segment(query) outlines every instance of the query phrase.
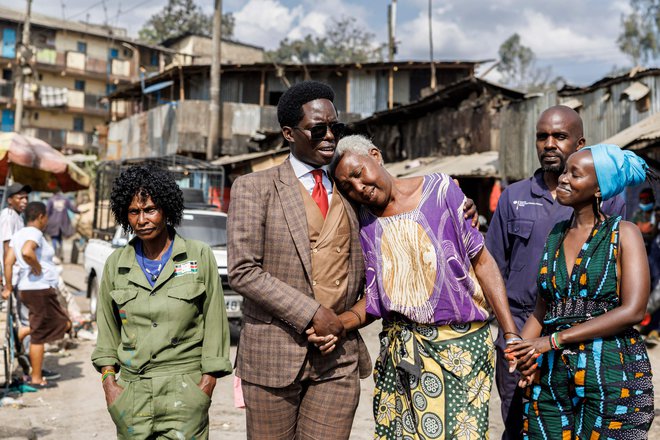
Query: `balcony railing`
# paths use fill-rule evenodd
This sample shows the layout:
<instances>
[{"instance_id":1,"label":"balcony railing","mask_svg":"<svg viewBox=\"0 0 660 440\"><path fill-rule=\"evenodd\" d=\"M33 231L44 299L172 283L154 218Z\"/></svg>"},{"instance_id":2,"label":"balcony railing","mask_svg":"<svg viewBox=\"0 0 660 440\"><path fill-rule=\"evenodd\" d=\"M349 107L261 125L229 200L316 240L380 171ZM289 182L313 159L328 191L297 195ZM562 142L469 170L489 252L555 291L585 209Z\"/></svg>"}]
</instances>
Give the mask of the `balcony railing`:
<instances>
[{"instance_id":1,"label":"balcony railing","mask_svg":"<svg viewBox=\"0 0 660 440\"><path fill-rule=\"evenodd\" d=\"M86 93L84 99L84 106L86 109L90 109L102 111L106 111L109 109L107 100L100 103L100 99L104 96L102 95L90 94Z\"/></svg>"},{"instance_id":2,"label":"balcony railing","mask_svg":"<svg viewBox=\"0 0 660 440\"><path fill-rule=\"evenodd\" d=\"M133 71L133 64L131 60L125 60L117 59L107 60L95 58L86 55L85 53L74 51L59 52L51 48L37 48L35 55L36 61L41 64L65 67L73 70L105 75L109 74L116 76L130 78Z\"/></svg>"},{"instance_id":3,"label":"balcony railing","mask_svg":"<svg viewBox=\"0 0 660 440\"><path fill-rule=\"evenodd\" d=\"M68 130L31 127L23 129L26 135L38 138L46 142L57 149L68 148L83 150L91 148L92 140L92 134L88 133Z\"/></svg>"},{"instance_id":4,"label":"balcony railing","mask_svg":"<svg viewBox=\"0 0 660 440\"><path fill-rule=\"evenodd\" d=\"M67 130L59 129L53 129L33 127L29 127L24 129L24 133L29 136L35 137L44 141L54 147L59 149L66 145L66 134Z\"/></svg>"}]
</instances>

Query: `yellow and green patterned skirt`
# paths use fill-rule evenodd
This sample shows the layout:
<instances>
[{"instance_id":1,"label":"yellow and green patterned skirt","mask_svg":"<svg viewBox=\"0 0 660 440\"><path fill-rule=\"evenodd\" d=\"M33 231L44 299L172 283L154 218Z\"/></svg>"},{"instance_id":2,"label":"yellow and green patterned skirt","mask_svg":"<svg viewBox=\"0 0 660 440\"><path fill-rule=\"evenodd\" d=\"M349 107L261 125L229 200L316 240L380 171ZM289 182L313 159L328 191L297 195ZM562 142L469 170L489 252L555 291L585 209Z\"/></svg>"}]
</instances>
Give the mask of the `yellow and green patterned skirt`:
<instances>
[{"instance_id":1,"label":"yellow and green patterned skirt","mask_svg":"<svg viewBox=\"0 0 660 440\"><path fill-rule=\"evenodd\" d=\"M374 370L375 388L373 411L376 423L375 439L429 439L482 440L488 438L488 411L494 367L494 347L489 326L484 321L465 324L437 326L398 321L383 323L383 331L380 335L381 351Z\"/></svg>"}]
</instances>

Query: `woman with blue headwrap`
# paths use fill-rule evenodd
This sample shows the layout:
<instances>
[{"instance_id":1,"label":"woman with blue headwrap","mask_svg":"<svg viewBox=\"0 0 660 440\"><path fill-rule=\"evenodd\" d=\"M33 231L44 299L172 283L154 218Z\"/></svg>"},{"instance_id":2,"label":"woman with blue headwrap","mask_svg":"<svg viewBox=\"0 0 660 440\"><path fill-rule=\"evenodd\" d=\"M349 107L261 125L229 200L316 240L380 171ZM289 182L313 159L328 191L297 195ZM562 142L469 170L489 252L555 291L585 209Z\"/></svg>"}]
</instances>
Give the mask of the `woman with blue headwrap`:
<instances>
[{"instance_id":1,"label":"woman with blue headwrap","mask_svg":"<svg viewBox=\"0 0 660 440\"><path fill-rule=\"evenodd\" d=\"M600 209L600 203L623 191L625 187L642 183L651 173L644 161L633 153L612 145L598 145L580 150L569 157L557 188L557 201L574 209L571 219L557 224L548 236L539 270L538 283L539 294L536 308L521 332L524 340L507 348L510 359L516 359L523 376L520 386L526 386L529 401L525 408L524 436L529 439L647 439L654 414L654 406L651 367L644 343L633 326L641 321L645 312L650 290L648 262L642 237L637 226L618 217L606 217Z\"/></svg>"}]
</instances>

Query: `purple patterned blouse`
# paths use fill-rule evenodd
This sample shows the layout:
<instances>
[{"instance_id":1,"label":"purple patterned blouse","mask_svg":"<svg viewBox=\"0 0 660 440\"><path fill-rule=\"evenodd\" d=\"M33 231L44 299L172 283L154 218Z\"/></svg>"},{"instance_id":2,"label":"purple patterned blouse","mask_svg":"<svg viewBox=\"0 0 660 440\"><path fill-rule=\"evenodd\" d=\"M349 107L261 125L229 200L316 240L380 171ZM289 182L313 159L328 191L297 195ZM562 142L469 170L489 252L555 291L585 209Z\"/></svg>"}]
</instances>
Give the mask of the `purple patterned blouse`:
<instances>
[{"instance_id":1,"label":"purple patterned blouse","mask_svg":"<svg viewBox=\"0 0 660 440\"><path fill-rule=\"evenodd\" d=\"M366 283L367 313L387 320L392 312L398 313L415 322L440 325L484 321L489 315L487 303L469 260L477 255L484 245L483 235L463 218L463 207L465 196L449 176L444 174L433 174L424 177L421 200L417 208L411 211L387 217L377 217L362 206L359 213L361 229L360 236L366 267Z\"/></svg>"}]
</instances>

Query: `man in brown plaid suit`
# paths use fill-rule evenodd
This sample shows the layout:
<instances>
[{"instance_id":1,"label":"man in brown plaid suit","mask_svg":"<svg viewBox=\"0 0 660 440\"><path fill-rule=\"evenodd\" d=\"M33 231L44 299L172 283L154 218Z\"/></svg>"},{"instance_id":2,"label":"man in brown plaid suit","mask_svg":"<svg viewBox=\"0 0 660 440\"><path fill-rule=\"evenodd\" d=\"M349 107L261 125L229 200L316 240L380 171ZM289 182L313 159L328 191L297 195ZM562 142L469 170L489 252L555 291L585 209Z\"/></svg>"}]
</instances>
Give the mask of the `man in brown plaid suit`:
<instances>
[{"instance_id":1,"label":"man in brown plaid suit","mask_svg":"<svg viewBox=\"0 0 660 440\"><path fill-rule=\"evenodd\" d=\"M355 213L330 180L327 169L344 126L338 123L332 88L318 82L306 81L290 88L282 97L278 105L278 116L283 135L291 146L291 156L282 164L268 170L240 177L233 183L228 226L228 268L231 287L244 296L244 320L237 357L237 374L241 379L246 408L248 439L348 439L360 393L359 378L370 375L371 363L365 346L357 330L346 333L338 315L353 307L363 290L364 265L359 240L359 227ZM306 331L311 326L316 335L337 341L335 350L325 356L312 344L308 343Z\"/></svg>"}]
</instances>

